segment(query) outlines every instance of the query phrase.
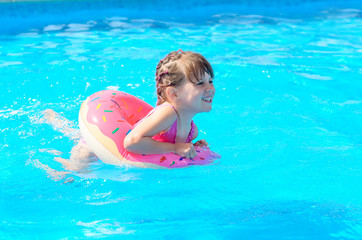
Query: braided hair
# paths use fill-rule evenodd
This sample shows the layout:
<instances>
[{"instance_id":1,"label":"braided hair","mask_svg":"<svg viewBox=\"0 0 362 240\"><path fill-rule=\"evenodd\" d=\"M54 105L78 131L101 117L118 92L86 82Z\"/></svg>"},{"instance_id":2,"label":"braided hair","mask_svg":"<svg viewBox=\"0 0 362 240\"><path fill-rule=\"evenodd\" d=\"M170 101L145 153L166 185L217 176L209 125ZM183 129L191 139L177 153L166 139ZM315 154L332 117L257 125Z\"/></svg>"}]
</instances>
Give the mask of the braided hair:
<instances>
[{"instance_id":1,"label":"braided hair","mask_svg":"<svg viewBox=\"0 0 362 240\"><path fill-rule=\"evenodd\" d=\"M156 68L156 80L157 102L157 106L167 101L166 93L165 89L169 86L178 87L182 82L184 78L194 83L198 82L206 72L213 78L214 76L213 70L210 64L201 54L188 51L177 50L170 53L163 59L159 62Z\"/></svg>"}]
</instances>

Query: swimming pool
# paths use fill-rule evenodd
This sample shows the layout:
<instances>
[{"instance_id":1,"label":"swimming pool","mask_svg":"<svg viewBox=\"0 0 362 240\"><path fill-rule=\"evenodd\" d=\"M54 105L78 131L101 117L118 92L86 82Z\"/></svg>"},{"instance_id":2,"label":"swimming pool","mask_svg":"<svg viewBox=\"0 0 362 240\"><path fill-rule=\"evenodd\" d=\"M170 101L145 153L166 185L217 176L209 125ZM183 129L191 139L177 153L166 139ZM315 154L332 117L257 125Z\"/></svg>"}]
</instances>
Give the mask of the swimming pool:
<instances>
[{"instance_id":1,"label":"swimming pool","mask_svg":"<svg viewBox=\"0 0 362 240\"><path fill-rule=\"evenodd\" d=\"M229 5L223 5L218 1L188 1L185 6L179 2L169 5L158 1L131 3L123 1L109 1L0 4L0 53L0 129L2 138L0 176L0 239L243 239L362 239L362 193L361 189L362 123L362 108L361 55L362 37L361 4L356 1L335 2L331 1L276 1L264 3L230 1ZM92 164L88 172L68 172L53 158L58 157L67 158L74 143L72 132L62 133L45 123L42 111L52 109L71 121L68 126L76 127L80 104L89 95L102 89L119 89L140 97L151 104L155 103L154 73L157 62L169 52L180 48L202 53L214 66L216 91L213 110L196 118L200 133L223 158L213 165L171 170L156 170L110 166L98 161Z\"/></svg>"}]
</instances>

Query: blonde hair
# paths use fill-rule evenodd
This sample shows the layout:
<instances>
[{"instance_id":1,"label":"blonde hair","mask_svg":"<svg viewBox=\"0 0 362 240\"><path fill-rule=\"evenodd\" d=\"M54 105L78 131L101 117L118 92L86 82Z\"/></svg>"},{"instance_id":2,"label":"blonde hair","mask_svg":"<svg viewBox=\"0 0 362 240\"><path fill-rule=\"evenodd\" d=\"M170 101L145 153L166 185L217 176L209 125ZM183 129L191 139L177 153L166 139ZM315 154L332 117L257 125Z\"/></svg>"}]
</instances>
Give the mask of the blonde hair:
<instances>
[{"instance_id":1,"label":"blonde hair","mask_svg":"<svg viewBox=\"0 0 362 240\"><path fill-rule=\"evenodd\" d=\"M177 87L182 84L183 79L187 79L192 82L195 83L203 77L205 73L209 74L211 78L214 78L214 73L212 68L210 64L201 54L190 51L186 51L178 50L170 53L163 59L159 62L156 68L156 80L157 102L157 106L163 103L167 100L166 95L166 87L171 86Z\"/></svg>"}]
</instances>

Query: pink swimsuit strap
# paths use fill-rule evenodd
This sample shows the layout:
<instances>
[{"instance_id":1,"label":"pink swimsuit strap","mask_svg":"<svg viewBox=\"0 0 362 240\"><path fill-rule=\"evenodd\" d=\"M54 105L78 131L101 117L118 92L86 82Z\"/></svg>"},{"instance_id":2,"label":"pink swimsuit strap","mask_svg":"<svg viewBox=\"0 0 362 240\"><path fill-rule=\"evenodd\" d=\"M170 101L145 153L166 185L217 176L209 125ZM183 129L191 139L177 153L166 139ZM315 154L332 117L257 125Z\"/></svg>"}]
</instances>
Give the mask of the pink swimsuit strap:
<instances>
[{"instance_id":1,"label":"pink swimsuit strap","mask_svg":"<svg viewBox=\"0 0 362 240\"><path fill-rule=\"evenodd\" d=\"M177 129L177 118L168 131L157 135L153 137L156 140L164 142L176 143ZM195 131L195 125L193 121L191 123L191 128L188 136L185 142L186 143L192 142L191 141ZM158 106L158 107L162 107L167 105L171 106L176 112L176 109L172 105L168 103L164 103L164 104ZM149 113L151 114L153 111Z\"/></svg>"}]
</instances>

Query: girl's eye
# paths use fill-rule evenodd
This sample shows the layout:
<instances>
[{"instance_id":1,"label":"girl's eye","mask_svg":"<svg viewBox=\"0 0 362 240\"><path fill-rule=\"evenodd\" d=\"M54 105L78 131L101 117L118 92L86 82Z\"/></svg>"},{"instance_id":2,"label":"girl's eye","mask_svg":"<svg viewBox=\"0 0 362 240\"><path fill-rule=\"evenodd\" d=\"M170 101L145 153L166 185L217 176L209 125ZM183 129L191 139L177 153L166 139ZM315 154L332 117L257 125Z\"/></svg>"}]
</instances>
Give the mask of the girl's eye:
<instances>
[{"instance_id":1,"label":"girl's eye","mask_svg":"<svg viewBox=\"0 0 362 240\"><path fill-rule=\"evenodd\" d=\"M209 84L213 84L213 81L209 81Z\"/></svg>"},{"instance_id":2,"label":"girl's eye","mask_svg":"<svg viewBox=\"0 0 362 240\"><path fill-rule=\"evenodd\" d=\"M197 82L196 85L200 85L199 86L204 84L204 82Z\"/></svg>"}]
</instances>

